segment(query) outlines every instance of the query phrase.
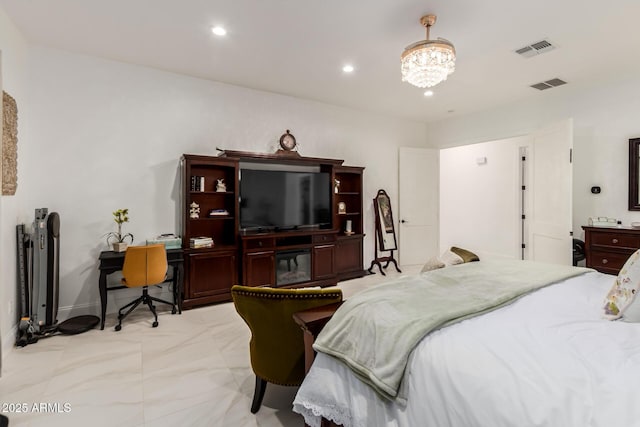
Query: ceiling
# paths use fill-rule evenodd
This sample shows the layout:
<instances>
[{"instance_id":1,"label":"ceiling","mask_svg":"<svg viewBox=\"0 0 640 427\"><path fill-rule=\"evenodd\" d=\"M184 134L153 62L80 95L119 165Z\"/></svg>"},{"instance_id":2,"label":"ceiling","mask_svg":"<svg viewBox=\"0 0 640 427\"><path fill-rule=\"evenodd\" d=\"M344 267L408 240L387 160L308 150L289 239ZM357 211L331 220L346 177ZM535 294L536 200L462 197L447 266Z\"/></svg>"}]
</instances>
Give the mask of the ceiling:
<instances>
[{"instance_id":1,"label":"ceiling","mask_svg":"<svg viewBox=\"0 0 640 427\"><path fill-rule=\"evenodd\" d=\"M424 122L434 121L550 94L600 84L622 72L640 73L640 36L636 30L640 2L636 0L617 0L603 4L594 0L541 0L529 2L509 0L368 0L226 0L28 0L0 0L0 4L30 43L136 64L221 82ZM426 13L438 14L438 21L431 31L431 38L444 37L455 45L457 53L456 73L434 88L434 97L426 98L421 89L400 81L400 55L406 46L426 37L418 19ZM557 48L547 53L526 59L514 53L516 49L543 39L551 41ZM570 84L540 92L528 86L557 76ZM222 24L229 32L223 39L213 35L210 28ZM353 64L356 71L347 75L340 70L345 63Z\"/></svg>"}]
</instances>

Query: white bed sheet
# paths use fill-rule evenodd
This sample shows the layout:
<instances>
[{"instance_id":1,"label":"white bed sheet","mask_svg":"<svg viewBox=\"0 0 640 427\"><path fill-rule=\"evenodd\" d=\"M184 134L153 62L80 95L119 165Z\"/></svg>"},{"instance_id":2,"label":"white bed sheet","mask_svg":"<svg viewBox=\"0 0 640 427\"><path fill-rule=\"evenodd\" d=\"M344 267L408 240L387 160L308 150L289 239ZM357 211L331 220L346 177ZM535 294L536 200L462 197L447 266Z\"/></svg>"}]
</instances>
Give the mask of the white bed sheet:
<instances>
[{"instance_id":1,"label":"white bed sheet","mask_svg":"<svg viewBox=\"0 0 640 427\"><path fill-rule=\"evenodd\" d=\"M412 353L405 378L408 394L407 406L384 400L335 358L319 353L294 402L294 411L302 414L309 426L318 427L321 415L347 427L399 426L414 427L513 426L578 427L640 426L640 406L637 402L640 389L640 324L602 320L602 303L615 277L593 272L566 280L526 296L504 308L439 330L424 338Z\"/></svg>"}]
</instances>

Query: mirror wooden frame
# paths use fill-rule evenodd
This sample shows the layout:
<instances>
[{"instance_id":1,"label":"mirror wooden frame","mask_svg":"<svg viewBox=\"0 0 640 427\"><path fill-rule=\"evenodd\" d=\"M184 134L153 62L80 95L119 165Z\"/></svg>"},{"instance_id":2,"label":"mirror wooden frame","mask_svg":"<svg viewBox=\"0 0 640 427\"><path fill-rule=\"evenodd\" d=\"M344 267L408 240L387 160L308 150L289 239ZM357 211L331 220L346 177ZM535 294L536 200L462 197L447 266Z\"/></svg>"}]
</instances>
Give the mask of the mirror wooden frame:
<instances>
[{"instance_id":1,"label":"mirror wooden frame","mask_svg":"<svg viewBox=\"0 0 640 427\"><path fill-rule=\"evenodd\" d=\"M390 199L385 190L380 189L373 200L374 211L375 215L375 226L376 230L374 239L375 241L374 249L375 247L374 258L368 271L373 274L373 267L377 265L382 275L386 275L383 269L388 267L390 263L393 263L397 271L401 272L395 259L393 253L397 248L397 242ZM390 251L390 255L381 257L378 253L379 248L382 251ZM381 264L386 261L384 268Z\"/></svg>"},{"instance_id":2,"label":"mirror wooden frame","mask_svg":"<svg viewBox=\"0 0 640 427\"><path fill-rule=\"evenodd\" d=\"M384 251L397 250L397 243L390 199L387 193L381 188L374 199L374 203L376 219L376 230L378 237L380 250Z\"/></svg>"},{"instance_id":3,"label":"mirror wooden frame","mask_svg":"<svg viewBox=\"0 0 640 427\"><path fill-rule=\"evenodd\" d=\"M629 183L628 181L629 189L628 210L633 211L640 211L640 197L639 193L640 169L639 170L640 164L639 160L640 152L640 138L629 139Z\"/></svg>"}]
</instances>

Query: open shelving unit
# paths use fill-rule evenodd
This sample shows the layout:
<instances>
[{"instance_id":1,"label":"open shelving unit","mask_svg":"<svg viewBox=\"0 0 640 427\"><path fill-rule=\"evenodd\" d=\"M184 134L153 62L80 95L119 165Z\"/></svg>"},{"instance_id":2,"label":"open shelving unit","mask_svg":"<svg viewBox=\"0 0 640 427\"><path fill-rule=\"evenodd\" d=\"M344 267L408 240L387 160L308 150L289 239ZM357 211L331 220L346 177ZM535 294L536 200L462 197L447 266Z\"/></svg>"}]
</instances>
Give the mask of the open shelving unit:
<instances>
[{"instance_id":1,"label":"open shelving unit","mask_svg":"<svg viewBox=\"0 0 640 427\"><path fill-rule=\"evenodd\" d=\"M335 285L338 281L364 275L363 262L363 238L362 177L364 168L343 166L343 160L302 157L294 153L263 154L226 150L216 157L185 154L181 158L182 180L182 233L185 262L184 308L231 300L230 289L235 284L254 286L266 285L291 287ZM267 163L278 166L299 165L312 166L331 175L331 204L334 211L331 229L317 229L263 232L246 232L239 229L239 188L240 162ZM211 236L215 245L210 248L190 248L190 238ZM302 279L285 279L292 269L305 265L306 270ZM192 183L191 177L203 178L204 185L196 190ZM192 218L190 214L193 202L201 209L197 218ZM216 191L216 180L224 180L226 191ZM209 216L211 210L225 210L229 215ZM290 254L299 251L300 266L291 267L297 260ZM338 214L339 202L346 203L346 213ZM347 220L351 221L352 233L345 233ZM335 187L335 179L340 180L340 187Z\"/></svg>"},{"instance_id":2,"label":"open shelving unit","mask_svg":"<svg viewBox=\"0 0 640 427\"><path fill-rule=\"evenodd\" d=\"M183 230L182 234L185 257L185 270L184 305L187 309L190 306L230 300L230 287L237 282L238 274L238 174L238 161L233 159L224 159L215 157L184 154L181 161L183 197L182 206ZM190 248L190 238L211 237L213 241L213 248ZM191 177L204 177L204 186L200 192L191 189ZM209 216L209 211L225 209L229 215ZM199 210L198 218L191 218L192 203L198 204ZM226 191L216 191L217 180L223 180L226 186Z\"/></svg>"},{"instance_id":3,"label":"open shelving unit","mask_svg":"<svg viewBox=\"0 0 640 427\"><path fill-rule=\"evenodd\" d=\"M363 225L363 175L364 167L338 166L334 169L334 179L339 181L339 185L334 184L334 204L336 213L334 223L338 231L336 247L336 267L339 281L362 276L364 230ZM341 202L346 204L346 213L338 214L338 205ZM347 233L347 220L351 221L351 234Z\"/></svg>"}]
</instances>

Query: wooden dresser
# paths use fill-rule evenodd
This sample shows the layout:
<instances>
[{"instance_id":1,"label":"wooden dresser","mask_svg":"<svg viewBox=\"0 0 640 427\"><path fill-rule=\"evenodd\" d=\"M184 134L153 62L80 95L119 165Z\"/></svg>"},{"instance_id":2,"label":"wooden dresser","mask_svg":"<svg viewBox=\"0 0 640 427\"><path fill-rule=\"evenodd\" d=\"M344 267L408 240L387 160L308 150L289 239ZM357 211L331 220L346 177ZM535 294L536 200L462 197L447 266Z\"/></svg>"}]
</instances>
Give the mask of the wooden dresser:
<instances>
[{"instance_id":1,"label":"wooden dresser","mask_svg":"<svg viewBox=\"0 0 640 427\"><path fill-rule=\"evenodd\" d=\"M625 227L620 228L616 227L600 227L582 226L585 234L586 267L593 268L603 273L617 275L624 264L631 254L640 248L640 229Z\"/></svg>"}]
</instances>

